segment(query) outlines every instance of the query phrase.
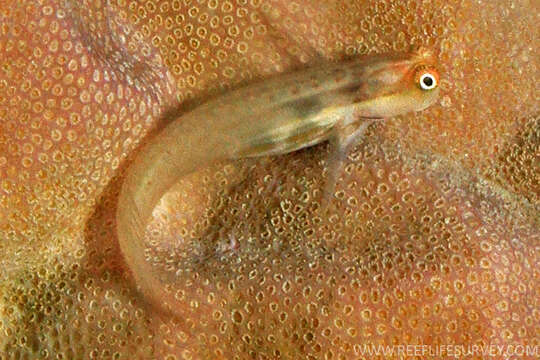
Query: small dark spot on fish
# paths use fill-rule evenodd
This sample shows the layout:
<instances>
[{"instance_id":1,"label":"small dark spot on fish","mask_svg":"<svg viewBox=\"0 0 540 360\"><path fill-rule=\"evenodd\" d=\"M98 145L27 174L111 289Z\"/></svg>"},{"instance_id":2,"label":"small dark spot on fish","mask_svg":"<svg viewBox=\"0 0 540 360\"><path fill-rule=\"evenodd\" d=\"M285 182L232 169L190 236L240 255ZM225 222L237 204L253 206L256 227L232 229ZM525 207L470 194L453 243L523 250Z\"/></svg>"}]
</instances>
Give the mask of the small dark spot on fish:
<instances>
[{"instance_id":1,"label":"small dark spot on fish","mask_svg":"<svg viewBox=\"0 0 540 360\"><path fill-rule=\"evenodd\" d=\"M281 106L284 110L287 110L297 115L297 117L306 117L319 112L323 109L323 104L320 99L318 95L308 97L299 99L298 99L285 103Z\"/></svg>"},{"instance_id":2,"label":"small dark spot on fish","mask_svg":"<svg viewBox=\"0 0 540 360\"><path fill-rule=\"evenodd\" d=\"M362 87L366 85L359 82L357 83L351 83L344 86L337 90L339 94L343 95L347 98L348 98L351 103L353 103L357 102L359 97L361 93Z\"/></svg>"},{"instance_id":3,"label":"small dark spot on fish","mask_svg":"<svg viewBox=\"0 0 540 360\"><path fill-rule=\"evenodd\" d=\"M338 83L342 81L346 77L346 73L342 70L337 70L333 76L335 82Z\"/></svg>"}]
</instances>

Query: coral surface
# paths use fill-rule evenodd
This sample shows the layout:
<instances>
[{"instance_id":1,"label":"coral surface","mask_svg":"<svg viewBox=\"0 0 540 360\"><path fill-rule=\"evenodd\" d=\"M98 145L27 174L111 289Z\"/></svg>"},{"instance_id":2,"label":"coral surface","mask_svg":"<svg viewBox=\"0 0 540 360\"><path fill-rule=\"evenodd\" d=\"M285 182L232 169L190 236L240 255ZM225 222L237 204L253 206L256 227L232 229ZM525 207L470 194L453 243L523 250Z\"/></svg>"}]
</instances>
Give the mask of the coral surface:
<instances>
[{"instance_id":1,"label":"coral surface","mask_svg":"<svg viewBox=\"0 0 540 360\"><path fill-rule=\"evenodd\" d=\"M521 345L532 351L521 358L537 358L540 344L540 285L539 200L540 112L538 106L538 2L526 0L507 1L441 0L425 1L153 0L0 0L0 315L0 359L337 359L370 358L365 346L421 344L444 350L437 345ZM367 136L351 151L328 214L319 207L327 174L328 146L324 144L284 156L216 165L185 178L160 201L148 230L147 261L176 279L168 290L176 295L179 319L146 302L136 288L118 247L115 224L116 202L124 170L142 142L163 125L207 99L237 86L315 63L368 54L407 50L411 44L430 47L439 59L442 77L440 102L425 111L391 119L370 128ZM439 358L438 354L420 354L424 358ZM379 357L398 358L397 352Z\"/></svg>"}]
</instances>

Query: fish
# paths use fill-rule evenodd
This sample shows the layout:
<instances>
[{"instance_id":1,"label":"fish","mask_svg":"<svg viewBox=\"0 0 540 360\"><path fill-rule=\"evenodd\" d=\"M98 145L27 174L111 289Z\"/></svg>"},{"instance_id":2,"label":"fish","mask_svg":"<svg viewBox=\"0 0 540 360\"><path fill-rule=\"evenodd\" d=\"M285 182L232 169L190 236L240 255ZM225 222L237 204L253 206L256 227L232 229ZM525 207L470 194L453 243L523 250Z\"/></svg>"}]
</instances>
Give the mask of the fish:
<instances>
[{"instance_id":1,"label":"fish","mask_svg":"<svg viewBox=\"0 0 540 360\"><path fill-rule=\"evenodd\" d=\"M163 274L157 275L145 258L144 233L151 214L160 199L180 178L216 162L247 158L282 155L329 140L336 149L326 194L333 188L340 168L340 160L352 144L358 141L373 122L411 112L424 110L436 102L439 93L440 77L434 56L426 49L420 48L406 53L381 54L322 64L298 71L269 78L226 93L178 117L161 130L143 146L127 169L119 196L116 215L119 246L126 262L143 297L160 307L174 313L176 301L172 293L165 290L167 284L173 283L174 279L166 279Z\"/></svg>"}]
</instances>

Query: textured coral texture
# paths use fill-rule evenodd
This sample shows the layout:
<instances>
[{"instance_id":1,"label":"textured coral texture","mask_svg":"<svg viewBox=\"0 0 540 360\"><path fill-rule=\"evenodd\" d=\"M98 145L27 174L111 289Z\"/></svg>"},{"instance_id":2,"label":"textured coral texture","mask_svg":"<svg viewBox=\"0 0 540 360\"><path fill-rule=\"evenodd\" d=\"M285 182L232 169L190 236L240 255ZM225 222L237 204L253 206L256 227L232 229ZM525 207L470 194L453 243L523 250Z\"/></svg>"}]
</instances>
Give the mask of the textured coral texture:
<instances>
[{"instance_id":1,"label":"textured coral texture","mask_svg":"<svg viewBox=\"0 0 540 360\"><path fill-rule=\"evenodd\" d=\"M539 158L540 154L538 2L526 0L341 1L273 0L0 0L0 349L0 359L349 359L376 358L363 353L363 345L517 345L539 347L540 329ZM430 48L439 60L442 80L440 101L424 112L397 117L371 127L366 137L350 152L332 202L323 211L320 202L328 170L329 147L325 144L283 156L214 165L182 179L158 204L146 237L147 259L155 269L176 278L167 290L175 294L177 318L146 301L137 290L117 244L115 221L116 202L124 171L141 144L155 130L209 98L248 83L313 64L367 54L407 50L413 44ZM414 355L380 354L378 358L402 358ZM432 353L416 358L441 358Z\"/></svg>"}]
</instances>

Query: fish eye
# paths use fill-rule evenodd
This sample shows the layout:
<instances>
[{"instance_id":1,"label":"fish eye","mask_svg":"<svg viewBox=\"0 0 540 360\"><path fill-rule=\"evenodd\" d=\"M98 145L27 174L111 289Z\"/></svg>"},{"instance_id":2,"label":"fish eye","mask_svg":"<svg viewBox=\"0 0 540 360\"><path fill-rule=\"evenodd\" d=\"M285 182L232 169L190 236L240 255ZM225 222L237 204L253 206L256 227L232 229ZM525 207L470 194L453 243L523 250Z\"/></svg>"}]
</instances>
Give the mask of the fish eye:
<instances>
[{"instance_id":1,"label":"fish eye","mask_svg":"<svg viewBox=\"0 0 540 360\"><path fill-rule=\"evenodd\" d=\"M437 81L436 77L432 74L428 72L421 75L419 81L420 87L424 90L429 90L434 89L437 85Z\"/></svg>"}]
</instances>

